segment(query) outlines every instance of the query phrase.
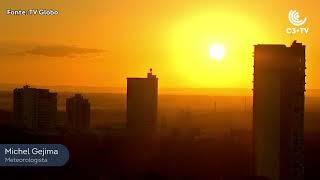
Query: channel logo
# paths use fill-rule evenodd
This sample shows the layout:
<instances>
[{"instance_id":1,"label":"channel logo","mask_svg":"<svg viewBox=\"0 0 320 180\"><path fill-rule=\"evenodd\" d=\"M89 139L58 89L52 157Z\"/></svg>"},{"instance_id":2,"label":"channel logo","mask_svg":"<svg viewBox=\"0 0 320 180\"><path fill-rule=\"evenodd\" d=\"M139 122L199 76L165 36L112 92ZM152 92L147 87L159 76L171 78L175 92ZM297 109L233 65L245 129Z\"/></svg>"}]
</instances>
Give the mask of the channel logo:
<instances>
[{"instance_id":1,"label":"channel logo","mask_svg":"<svg viewBox=\"0 0 320 180\"><path fill-rule=\"evenodd\" d=\"M309 28L303 27L298 27L305 24L307 20L307 17L303 18L305 19L300 19L300 16L298 11L293 9L291 9L288 14L288 19L290 23L297 27L289 27L286 29L286 33L289 34L294 34L298 33L303 34L307 34L309 30Z\"/></svg>"},{"instance_id":2,"label":"channel logo","mask_svg":"<svg viewBox=\"0 0 320 180\"><path fill-rule=\"evenodd\" d=\"M303 20L300 20L300 17L299 12L298 12L295 10L290 10L288 14L288 18L291 23L296 26L300 26L304 24L307 20L306 16Z\"/></svg>"}]
</instances>

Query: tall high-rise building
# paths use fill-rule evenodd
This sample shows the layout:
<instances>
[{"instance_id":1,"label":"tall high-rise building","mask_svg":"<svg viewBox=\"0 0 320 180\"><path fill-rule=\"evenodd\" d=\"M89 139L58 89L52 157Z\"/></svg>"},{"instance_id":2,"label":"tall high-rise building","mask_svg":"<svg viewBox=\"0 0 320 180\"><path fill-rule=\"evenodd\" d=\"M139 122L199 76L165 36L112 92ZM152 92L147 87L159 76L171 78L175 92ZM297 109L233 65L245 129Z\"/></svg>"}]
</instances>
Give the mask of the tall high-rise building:
<instances>
[{"instance_id":1,"label":"tall high-rise building","mask_svg":"<svg viewBox=\"0 0 320 180\"><path fill-rule=\"evenodd\" d=\"M89 128L90 126L90 104L88 100L89 99L82 98L84 97L80 94L75 94L75 96L70 98L67 98L66 103L67 123L68 128L80 130L84 130Z\"/></svg>"},{"instance_id":2,"label":"tall high-rise building","mask_svg":"<svg viewBox=\"0 0 320 180\"><path fill-rule=\"evenodd\" d=\"M14 101L13 110L14 122L15 126L19 128L34 129L49 129L55 127L55 119L57 111L57 93L52 93L47 89L41 89L31 88L27 85L22 88L18 88L14 89L13 94L13 103Z\"/></svg>"},{"instance_id":3,"label":"tall high-rise building","mask_svg":"<svg viewBox=\"0 0 320 180\"><path fill-rule=\"evenodd\" d=\"M304 179L304 125L304 103L305 81L305 45L294 41L290 47L283 45L255 45L254 50L254 80L253 103L253 132L254 154L254 171L256 175L267 177L272 180L300 180Z\"/></svg>"},{"instance_id":4,"label":"tall high-rise building","mask_svg":"<svg viewBox=\"0 0 320 180\"><path fill-rule=\"evenodd\" d=\"M157 113L158 91L158 78L152 74L152 69L149 70L151 71L147 74L147 78L127 78L127 127L129 131L135 134L151 133L155 131L157 124Z\"/></svg>"}]
</instances>

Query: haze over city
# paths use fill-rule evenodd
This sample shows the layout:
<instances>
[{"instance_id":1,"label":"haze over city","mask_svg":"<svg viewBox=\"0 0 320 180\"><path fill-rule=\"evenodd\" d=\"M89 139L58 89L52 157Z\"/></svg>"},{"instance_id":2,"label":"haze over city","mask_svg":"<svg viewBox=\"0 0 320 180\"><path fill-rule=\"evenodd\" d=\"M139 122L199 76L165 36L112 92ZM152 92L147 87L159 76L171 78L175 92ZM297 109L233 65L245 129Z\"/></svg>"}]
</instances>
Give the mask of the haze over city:
<instances>
[{"instance_id":1,"label":"haze over city","mask_svg":"<svg viewBox=\"0 0 320 180\"><path fill-rule=\"evenodd\" d=\"M242 1L192 0L113 0L44 1L29 0L21 1L14 0L0 2L0 144L0 179L9 175L12 179L117 179L192 179L229 180L290 180L319 179L320 123L320 75L318 71L320 67L318 44L320 40L319 11L314 0L300 1L262 1L246 0Z\"/></svg>"}]
</instances>

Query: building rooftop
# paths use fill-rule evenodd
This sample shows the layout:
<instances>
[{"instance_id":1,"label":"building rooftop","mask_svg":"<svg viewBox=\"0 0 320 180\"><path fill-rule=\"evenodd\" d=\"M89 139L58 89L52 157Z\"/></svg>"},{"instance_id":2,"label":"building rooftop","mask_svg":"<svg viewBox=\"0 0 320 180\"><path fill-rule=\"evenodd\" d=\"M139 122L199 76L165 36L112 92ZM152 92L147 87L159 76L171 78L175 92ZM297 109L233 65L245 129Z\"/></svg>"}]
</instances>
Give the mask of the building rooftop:
<instances>
[{"instance_id":1,"label":"building rooftop","mask_svg":"<svg viewBox=\"0 0 320 180\"><path fill-rule=\"evenodd\" d=\"M152 73L152 69L151 67L148 73L147 72L147 77L131 77L127 78L128 80L131 79L129 80L134 79L138 80L149 79L157 79L156 75L153 75Z\"/></svg>"},{"instance_id":2,"label":"building rooftop","mask_svg":"<svg viewBox=\"0 0 320 180\"><path fill-rule=\"evenodd\" d=\"M258 44L253 46L263 46L264 48L267 47L273 48L276 47L287 47L286 45L282 44ZM288 47L299 46L302 46L302 43L298 43L296 42L298 41L294 40L291 45L291 46Z\"/></svg>"}]
</instances>

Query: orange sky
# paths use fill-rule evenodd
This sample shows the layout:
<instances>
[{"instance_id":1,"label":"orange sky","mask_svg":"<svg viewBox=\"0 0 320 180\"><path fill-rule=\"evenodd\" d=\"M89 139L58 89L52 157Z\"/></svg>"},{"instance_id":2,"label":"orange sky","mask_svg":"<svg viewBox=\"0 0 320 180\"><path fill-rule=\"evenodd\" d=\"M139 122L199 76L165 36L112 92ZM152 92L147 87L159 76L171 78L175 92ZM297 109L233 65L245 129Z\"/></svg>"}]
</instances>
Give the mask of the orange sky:
<instances>
[{"instance_id":1,"label":"orange sky","mask_svg":"<svg viewBox=\"0 0 320 180\"><path fill-rule=\"evenodd\" d=\"M148 69L152 67L159 78L159 87L200 87L221 88L227 87L242 88L252 88L253 45L261 43L279 43L289 45L295 39L307 45L307 88L320 88L319 74L320 64L320 51L316 49L316 44L320 42L319 10L314 0L301 1L293 0L280 1L270 0L266 2L249 0L240 1L168 0L90 0L65 1L61 0L43 1L29 0L24 1L13 0L0 2L0 83L26 83L40 85L108 86L125 86L127 76L145 76ZM302 26L310 28L309 33L305 35L290 35L285 32L286 27L293 27L288 20L287 16L289 9L297 9L302 17L308 17L307 23ZM5 15L7 9L40 9L38 8L56 9L61 13L56 16L11 16ZM221 62L211 61L208 50L210 46L216 43L222 44L225 48L225 57Z\"/></svg>"}]
</instances>

